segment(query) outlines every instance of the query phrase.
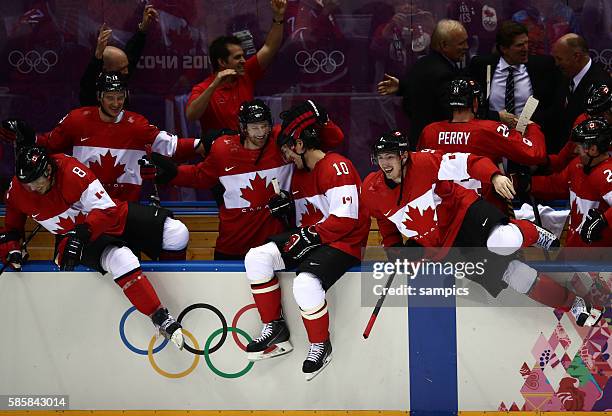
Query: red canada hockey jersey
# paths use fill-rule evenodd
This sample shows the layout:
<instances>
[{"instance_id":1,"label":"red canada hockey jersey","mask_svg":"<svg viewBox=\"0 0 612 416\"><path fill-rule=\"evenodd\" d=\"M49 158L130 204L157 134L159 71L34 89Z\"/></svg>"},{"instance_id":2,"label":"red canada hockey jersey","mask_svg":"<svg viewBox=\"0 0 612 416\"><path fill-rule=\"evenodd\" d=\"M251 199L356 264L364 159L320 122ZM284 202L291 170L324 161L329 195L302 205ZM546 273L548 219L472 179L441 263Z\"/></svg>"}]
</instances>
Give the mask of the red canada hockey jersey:
<instances>
[{"instance_id":1,"label":"red canada hockey jersey","mask_svg":"<svg viewBox=\"0 0 612 416\"><path fill-rule=\"evenodd\" d=\"M479 198L476 193L452 182L472 177L489 184L493 175L500 172L488 158L462 153L441 153L429 150L410 154L410 158L402 184L402 200L398 203L400 185L390 188L382 171L373 172L365 178L362 189L362 201L368 208L371 216L377 218L383 246L389 247L402 241L402 235L426 247L450 247L454 242L468 207Z\"/></svg>"},{"instance_id":2,"label":"red canada hockey jersey","mask_svg":"<svg viewBox=\"0 0 612 416\"><path fill-rule=\"evenodd\" d=\"M331 246L357 258L361 258L361 248L366 246L370 225L370 218L366 209L360 201L361 180L357 171L351 162L346 158L336 153L328 153L324 158L318 161L311 172L305 170L295 169L291 183L291 191L296 210L296 226L301 227L314 226L324 244Z\"/></svg>"},{"instance_id":3,"label":"red canada hockey jersey","mask_svg":"<svg viewBox=\"0 0 612 416\"><path fill-rule=\"evenodd\" d=\"M121 235L125 227L127 215L127 203L123 201L113 201L91 170L74 158L64 155L57 154L50 157L55 161L57 168L53 176L54 182L49 192L43 195L29 191L14 177L11 182L6 195L6 210L5 229L23 233L25 221L29 215L52 234L64 234L74 228L76 224L87 223L92 234L92 240L96 239L100 234Z\"/></svg>"},{"instance_id":4,"label":"red canada hockey jersey","mask_svg":"<svg viewBox=\"0 0 612 416\"><path fill-rule=\"evenodd\" d=\"M37 136L37 144L45 147L52 153L69 153L90 168L113 198L128 201L138 201L142 182L138 160L146 154L146 146L150 145L152 151L179 159L189 158L195 156L194 139L180 139L150 124L146 118L139 114L128 111L121 112L114 123L101 121L97 107L82 107L68 113L49 134Z\"/></svg>"},{"instance_id":5,"label":"red canada hockey jersey","mask_svg":"<svg viewBox=\"0 0 612 416\"><path fill-rule=\"evenodd\" d=\"M601 247L607 247L612 246L612 193L612 159L608 159L594 167L588 175L584 173L581 160L578 156L561 172L548 176L533 176L532 181L531 192L537 197L547 199L569 199L571 204L569 228L566 242L566 246L573 247L584 247L588 246ZM604 231L602 239L589 245L580 239L580 232L587 213L592 208L597 209L603 213L609 225Z\"/></svg>"},{"instance_id":6,"label":"red canada hockey jersey","mask_svg":"<svg viewBox=\"0 0 612 416\"><path fill-rule=\"evenodd\" d=\"M209 188L220 182L225 188L223 196L224 204L219 209L219 232L216 247L219 252L232 255L245 255L250 248L262 245L269 236L282 232L286 229L282 221L271 216L267 204L274 192L271 180L276 177L281 189L288 190L295 165L284 161L276 143L280 128L278 124L272 130L269 141L262 151L246 149L241 142L239 135L221 137L214 142L210 152L204 161L196 165L187 165L178 167L178 175L171 183L175 185L199 188ZM334 123L330 122L321 131L321 137L327 147L336 147L343 139L343 133Z\"/></svg>"},{"instance_id":7,"label":"red canada hockey jersey","mask_svg":"<svg viewBox=\"0 0 612 416\"><path fill-rule=\"evenodd\" d=\"M418 145L418 149L432 149L447 153L456 152L463 152L488 157L496 164L500 163L504 157L517 163L527 165L537 165L546 162L546 149L544 135L537 124L529 124L524 136L517 131L497 121L475 119L468 122L454 122L444 121L432 123L425 127L420 136ZM490 184L483 184L477 180L472 179L468 181L456 182L469 189L475 189L486 199L497 206L505 212L507 203L498 195Z\"/></svg>"}]
</instances>

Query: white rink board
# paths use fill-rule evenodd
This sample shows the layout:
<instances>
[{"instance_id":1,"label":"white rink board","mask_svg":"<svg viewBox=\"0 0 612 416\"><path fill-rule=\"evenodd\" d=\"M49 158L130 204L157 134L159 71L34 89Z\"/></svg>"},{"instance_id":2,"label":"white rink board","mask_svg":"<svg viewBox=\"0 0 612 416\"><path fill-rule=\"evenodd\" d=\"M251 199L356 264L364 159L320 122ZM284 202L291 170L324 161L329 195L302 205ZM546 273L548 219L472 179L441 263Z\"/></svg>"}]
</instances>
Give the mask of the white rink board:
<instances>
[{"instance_id":1,"label":"white rink board","mask_svg":"<svg viewBox=\"0 0 612 416\"><path fill-rule=\"evenodd\" d=\"M284 311L292 333L293 353L258 363L244 376L232 379L219 377L210 370L202 356L194 371L182 378L171 379L156 373L145 355L138 355L127 348L119 336L119 323L130 304L110 278L87 272L25 272L4 274L0 279L0 308L3 318L2 341L0 345L0 394L66 394L70 396L70 408L88 410L182 409L217 410L409 410L408 339L407 310L403 308L385 308L367 341L361 335L373 308L360 308L360 273L348 273L328 292L334 357L328 367L311 382L306 382L300 369L308 348L305 331L291 291L292 274L281 274ZM243 272L147 272L163 303L175 317L187 306L197 303L210 303L222 312L230 325L236 312L253 301ZM212 312L199 309L191 312L184 318L183 325L195 335L201 349L209 335L222 325ZM238 349L229 332L225 345L210 357L215 366L226 372L239 372L247 363L245 353ZM146 349L154 329L148 318L134 311L125 323L125 335L136 348ZM154 356L161 369L169 372L181 372L191 365L195 356L169 345ZM236 325L252 336L258 335L260 330L259 316L255 310L248 310Z\"/></svg>"}]
</instances>

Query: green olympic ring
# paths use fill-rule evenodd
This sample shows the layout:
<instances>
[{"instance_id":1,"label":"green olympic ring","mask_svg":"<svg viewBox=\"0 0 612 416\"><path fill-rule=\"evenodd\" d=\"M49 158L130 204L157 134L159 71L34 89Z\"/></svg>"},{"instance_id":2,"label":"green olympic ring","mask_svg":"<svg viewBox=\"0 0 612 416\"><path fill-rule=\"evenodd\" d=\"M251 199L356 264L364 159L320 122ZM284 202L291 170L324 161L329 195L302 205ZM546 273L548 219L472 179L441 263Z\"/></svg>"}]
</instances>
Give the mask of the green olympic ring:
<instances>
[{"instance_id":1,"label":"green olympic ring","mask_svg":"<svg viewBox=\"0 0 612 416\"><path fill-rule=\"evenodd\" d=\"M212 333L206 341L204 348L204 356L206 363L210 369L214 373L219 376L225 378L237 378L242 376L249 372L253 366L255 362L250 361L244 369L238 372L234 373L229 373L223 372L215 367L211 361L209 351L210 345L215 337L222 333L223 333L224 328L219 328ZM227 332L234 332L239 334L243 336L248 342L252 342L252 338L244 331L238 328L234 327L227 327Z\"/></svg>"}]
</instances>

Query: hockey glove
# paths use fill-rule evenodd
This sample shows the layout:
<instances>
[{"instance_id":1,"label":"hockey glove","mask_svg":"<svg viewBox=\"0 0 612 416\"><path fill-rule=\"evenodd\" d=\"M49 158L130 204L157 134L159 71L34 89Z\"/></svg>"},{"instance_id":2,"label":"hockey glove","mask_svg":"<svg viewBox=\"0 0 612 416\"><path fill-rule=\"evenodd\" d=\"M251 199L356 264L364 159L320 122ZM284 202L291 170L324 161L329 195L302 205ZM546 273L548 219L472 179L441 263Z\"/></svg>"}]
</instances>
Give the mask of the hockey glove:
<instances>
[{"instance_id":1,"label":"hockey glove","mask_svg":"<svg viewBox=\"0 0 612 416\"><path fill-rule=\"evenodd\" d=\"M5 266L8 264L15 270L20 270L23 262L23 258L21 250L19 233L12 231L0 233L0 258Z\"/></svg>"},{"instance_id":2,"label":"hockey glove","mask_svg":"<svg viewBox=\"0 0 612 416\"><path fill-rule=\"evenodd\" d=\"M156 166L155 182L159 184L166 184L170 182L175 178L178 173L177 165L172 159L168 157L155 152L151 153L150 161Z\"/></svg>"},{"instance_id":3,"label":"hockey glove","mask_svg":"<svg viewBox=\"0 0 612 416\"><path fill-rule=\"evenodd\" d=\"M0 138L11 143L16 143L17 147L32 146L36 144L36 134L32 127L22 120L18 119L7 119L2 122L2 126L0 129Z\"/></svg>"},{"instance_id":4,"label":"hockey glove","mask_svg":"<svg viewBox=\"0 0 612 416\"><path fill-rule=\"evenodd\" d=\"M389 261L395 263L398 259L401 263L405 260L410 261L420 260L423 256L424 252L424 247L413 239L409 239L404 243L397 243L392 246L385 249L386 254Z\"/></svg>"},{"instance_id":5,"label":"hockey glove","mask_svg":"<svg viewBox=\"0 0 612 416\"><path fill-rule=\"evenodd\" d=\"M156 165L149 160L147 156L141 156L143 157L137 161L140 167L140 175L143 180L155 180L156 175L157 171Z\"/></svg>"},{"instance_id":6,"label":"hockey glove","mask_svg":"<svg viewBox=\"0 0 612 416\"><path fill-rule=\"evenodd\" d=\"M275 194L269 199L268 206L272 216L279 219L287 219L291 217L293 213L294 208L294 204L293 200L291 196L288 192L284 190L280 190L280 194Z\"/></svg>"},{"instance_id":7,"label":"hockey glove","mask_svg":"<svg viewBox=\"0 0 612 416\"><path fill-rule=\"evenodd\" d=\"M585 221L582 225L580 235L583 241L590 244L601 239L603 230L608 226L608 222L601 212L593 208L588 211Z\"/></svg>"},{"instance_id":8,"label":"hockey glove","mask_svg":"<svg viewBox=\"0 0 612 416\"><path fill-rule=\"evenodd\" d=\"M57 255L55 261L62 271L72 271L79 263L82 257L84 247L89 241L91 234L86 224L80 224L66 234L59 243L57 249Z\"/></svg>"},{"instance_id":9,"label":"hockey glove","mask_svg":"<svg viewBox=\"0 0 612 416\"><path fill-rule=\"evenodd\" d=\"M529 173L514 173L510 174L510 177L518 198L521 202L524 201L530 201L530 194L532 177Z\"/></svg>"},{"instance_id":10,"label":"hockey glove","mask_svg":"<svg viewBox=\"0 0 612 416\"><path fill-rule=\"evenodd\" d=\"M305 256L307 252L316 247L322 244L320 237L316 231L314 226L308 227L301 227L294 233L289 236L283 247L283 253L294 260L299 261Z\"/></svg>"}]
</instances>

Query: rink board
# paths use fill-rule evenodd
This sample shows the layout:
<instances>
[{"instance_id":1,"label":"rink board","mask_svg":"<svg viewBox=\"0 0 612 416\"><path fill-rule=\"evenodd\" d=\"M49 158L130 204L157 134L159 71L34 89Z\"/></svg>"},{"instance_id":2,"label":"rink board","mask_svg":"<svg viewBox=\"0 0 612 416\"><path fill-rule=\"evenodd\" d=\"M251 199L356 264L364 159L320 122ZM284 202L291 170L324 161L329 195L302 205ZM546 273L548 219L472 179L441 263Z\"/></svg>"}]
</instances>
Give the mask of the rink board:
<instances>
[{"instance_id":1,"label":"rink board","mask_svg":"<svg viewBox=\"0 0 612 416\"><path fill-rule=\"evenodd\" d=\"M360 336L373 308L360 306L360 273L351 271L328 292L334 358L328 368L310 383L304 380L300 368L307 351L307 339L291 290L291 274L281 274L284 307L295 350L286 356L258 362L245 373L246 359L230 333L220 349L206 357L182 352L169 345L149 357L145 351L154 332L148 319L128 311L131 306L111 279L87 272L68 273L31 271L5 274L0 278L0 306L3 316L3 341L0 345L0 394L69 394L71 409L112 410L173 410L265 410L272 415L274 410L358 410L408 412L418 415L431 410L440 415L512 409L539 411L581 410L564 407L578 405L599 415L612 407L609 378L612 373L600 360L611 342L608 321L595 330L577 328L567 314L555 314L552 309L537 307L506 308L458 303L456 308L383 308L368 341ZM253 303L242 267L211 267L209 272L186 262L183 267L146 273L175 317L188 306L203 303L216 307L231 327L237 313ZM193 335L201 350L212 333L222 327L218 317L211 310L195 309L187 313L182 323ZM234 325L254 337L261 329L255 309L247 309ZM550 348L549 360L540 366L541 353ZM209 340L210 348L219 342L219 336ZM574 390L568 388L568 378L574 378ZM501 298L518 296L506 291ZM120 336L122 326L125 340Z\"/></svg>"}]
</instances>

